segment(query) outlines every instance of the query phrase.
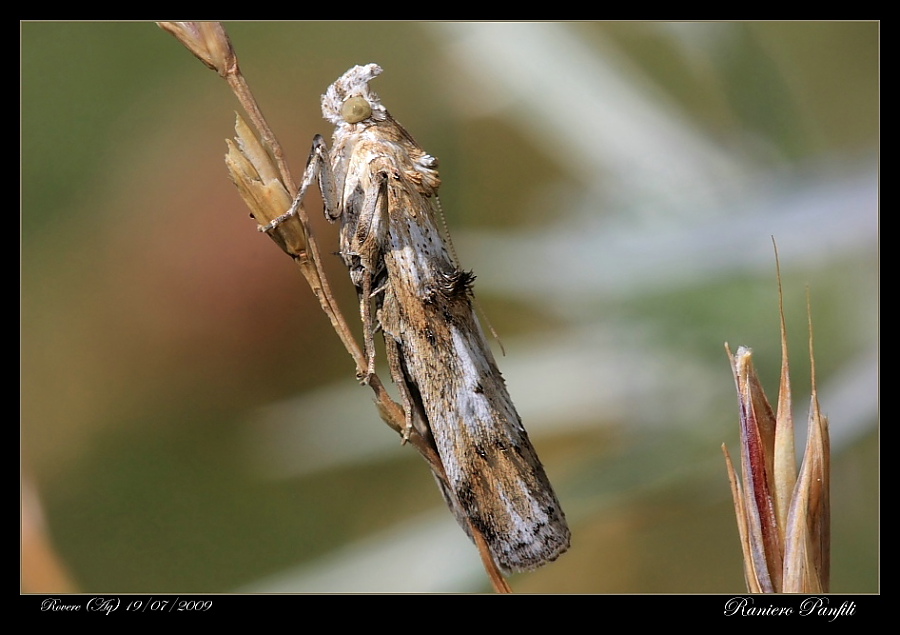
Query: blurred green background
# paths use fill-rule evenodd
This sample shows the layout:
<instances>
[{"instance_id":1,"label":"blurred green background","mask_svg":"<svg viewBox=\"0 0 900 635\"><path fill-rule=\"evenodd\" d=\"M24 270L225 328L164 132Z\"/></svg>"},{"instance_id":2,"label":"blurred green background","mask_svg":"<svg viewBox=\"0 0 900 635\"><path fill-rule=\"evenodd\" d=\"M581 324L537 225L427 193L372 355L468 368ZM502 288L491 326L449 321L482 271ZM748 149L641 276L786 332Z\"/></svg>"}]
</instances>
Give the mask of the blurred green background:
<instances>
[{"instance_id":1,"label":"blurred green background","mask_svg":"<svg viewBox=\"0 0 900 635\"><path fill-rule=\"evenodd\" d=\"M314 133L331 134L318 109L319 94L351 65L377 61L386 71L372 84L394 116L441 162L443 206L463 265L476 271L478 299L508 351L497 361L573 526L572 550L549 567L510 580L519 592L743 592L741 555L720 443L737 455L738 420L733 381L722 343L751 346L771 401L776 395L780 355L773 235L780 250L797 416L803 430L809 391L805 294L810 293L820 402L832 425L833 592L879 591L879 439L877 427L879 32L878 23L365 23L256 22L226 24L251 86L299 176ZM22 23L21 299L21 457L23 480L23 590L48 592L489 591L476 552L447 512L424 463L381 422L349 359L294 265L254 226L221 162L237 106L225 83L152 23ZM355 315L352 289L338 258L326 255L332 282L349 315ZM336 250L336 229L314 215L325 254Z\"/></svg>"}]
</instances>

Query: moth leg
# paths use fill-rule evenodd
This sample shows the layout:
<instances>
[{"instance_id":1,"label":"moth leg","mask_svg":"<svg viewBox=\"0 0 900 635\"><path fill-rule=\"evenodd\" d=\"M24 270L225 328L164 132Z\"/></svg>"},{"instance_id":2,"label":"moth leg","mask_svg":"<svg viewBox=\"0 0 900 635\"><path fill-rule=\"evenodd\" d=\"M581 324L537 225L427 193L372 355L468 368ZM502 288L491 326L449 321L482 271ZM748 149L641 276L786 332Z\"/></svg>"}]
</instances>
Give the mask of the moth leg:
<instances>
[{"instance_id":1,"label":"moth leg","mask_svg":"<svg viewBox=\"0 0 900 635\"><path fill-rule=\"evenodd\" d=\"M375 355L374 334L377 329L377 321L372 313L372 306L375 296L386 291L387 280L383 278L384 266L382 247L387 229L388 216L387 176L384 171L376 168L357 214L344 219L346 234L342 239L348 241L348 248L344 254L345 261L351 268L351 278L359 293L361 319L363 324L365 349L367 356L367 367L360 379L365 384L375 372ZM345 225L349 221L356 221L351 225Z\"/></svg>"},{"instance_id":2,"label":"moth leg","mask_svg":"<svg viewBox=\"0 0 900 635\"><path fill-rule=\"evenodd\" d=\"M385 351L389 369L393 380L399 391L405 415L405 427L402 433L402 440L404 444L408 441L414 427L416 418L415 414L417 406L412 394L407 377L403 369L402 355L397 343L391 334L385 331ZM428 432L420 429L420 433L426 434Z\"/></svg>"},{"instance_id":3,"label":"moth leg","mask_svg":"<svg viewBox=\"0 0 900 635\"><path fill-rule=\"evenodd\" d=\"M364 346L367 357L367 366L360 380L363 384L368 384L369 380L375 372L375 353L374 334L376 330L375 320L373 320L371 308L372 302L372 274L368 271L362 272L362 288L360 294L360 310L364 333Z\"/></svg>"},{"instance_id":4,"label":"moth leg","mask_svg":"<svg viewBox=\"0 0 900 635\"><path fill-rule=\"evenodd\" d=\"M384 285L383 297L378 311L378 318L384 337L386 358L393 383L397 386L405 416L405 425L402 434L402 442L406 444L414 428L425 439L429 439L433 445L434 440L418 387L408 372L402 343L400 306L388 281Z\"/></svg>"},{"instance_id":5,"label":"moth leg","mask_svg":"<svg viewBox=\"0 0 900 635\"><path fill-rule=\"evenodd\" d=\"M336 188L328 159L328 151L324 140L321 135L315 135L311 148L300 189L291 206L287 212L277 217L265 226L259 226L258 230L262 232L271 231L290 218L296 215L309 187L314 181L318 181L323 198L326 218L333 222L341 214L337 202Z\"/></svg>"}]
</instances>

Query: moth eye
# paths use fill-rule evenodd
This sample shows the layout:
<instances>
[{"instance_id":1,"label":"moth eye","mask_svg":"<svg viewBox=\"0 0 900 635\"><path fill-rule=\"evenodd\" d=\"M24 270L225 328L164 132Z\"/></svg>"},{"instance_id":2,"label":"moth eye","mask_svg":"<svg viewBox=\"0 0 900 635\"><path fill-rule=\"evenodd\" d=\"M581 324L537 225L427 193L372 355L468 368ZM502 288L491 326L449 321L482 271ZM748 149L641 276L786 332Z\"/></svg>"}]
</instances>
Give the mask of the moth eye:
<instances>
[{"instance_id":1,"label":"moth eye","mask_svg":"<svg viewBox=\"0 0 900 635\"><path fill-rule=\"evenodd\" d=\"M371 116L372 112L371 107L365 98L361 96L352 96L342 105L341 114L345 121L352 124L357 123Z\"/></svg>"}]
</instances>

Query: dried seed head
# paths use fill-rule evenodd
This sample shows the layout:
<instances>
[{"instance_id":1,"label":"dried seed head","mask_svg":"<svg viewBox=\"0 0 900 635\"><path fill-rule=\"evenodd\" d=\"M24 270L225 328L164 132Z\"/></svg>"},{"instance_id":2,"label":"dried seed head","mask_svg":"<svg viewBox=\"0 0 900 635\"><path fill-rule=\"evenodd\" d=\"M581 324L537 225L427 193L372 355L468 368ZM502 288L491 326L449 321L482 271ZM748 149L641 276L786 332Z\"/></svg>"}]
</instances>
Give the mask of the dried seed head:
<instances>
[{"instance_id":1,"label":"dried seed head","mask_svg":"<svg viewBox=\"0 0 900 635\"><path fill-rule=\"evenodd\" d=\"M291 198L271 158L243 120L238 115L235 127L236 135L235 140L226 140L228 151L226 155L226 163L231 178L255 219L261 226L265 226L291 206ZM273 237L282 249L293 257L307 250L307 238L300 223L283 223Z\"/></svg>"},{"instance_id":2,"label":"dried seed head","mask_svg":"<svg viewBox=\"0 0 900 635\"><path fill-rule=\"evenodd\" d=\"M172 34L199 59L211 69L216 71L223 77L236 70L237 64L236 57L230 41L221 22L157 22L158 26Z\"/></svg>"},{"instance_id":3,"label":"dried seed head","mask_svg":"<svg viewBox=\"0 0 900 635\"><path fill-rule=\"evenodd\" d=\"M745 577L749 590L754 593L769 592L819 593L828 591L830 562L829 446L827 421L819 410L815 381L815 367L810 334L810 356L812 368L812 400L809 417L807 446L798 478L793 443L794 429L790 406L791 400L786 335L782 308L781 312L782 366L777 415L773 412L758 380L749 348L740 347L734 356L726 344L737 388L741 430L741 479L737 475L727 451L724 447L744 558Z\"/></svg>"}]
</instances>

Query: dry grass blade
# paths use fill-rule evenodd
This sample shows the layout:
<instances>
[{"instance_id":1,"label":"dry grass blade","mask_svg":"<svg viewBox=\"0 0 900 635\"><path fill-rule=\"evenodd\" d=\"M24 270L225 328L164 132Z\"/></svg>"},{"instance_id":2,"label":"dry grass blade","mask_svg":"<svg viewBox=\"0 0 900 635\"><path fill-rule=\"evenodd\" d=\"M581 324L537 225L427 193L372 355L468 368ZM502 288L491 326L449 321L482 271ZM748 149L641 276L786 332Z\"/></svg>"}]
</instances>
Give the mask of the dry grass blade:
<instances>
[{"instance_id":1,"label":"dry grass blade","mask_svg":"<svg viewBox=\"0 0 900 635\"><path fill-rule=\"evenodd\" d=\"M790 383L789 360L786 327L784 313L779 259L776 245L776 274L778 281L779 310L782 358L775 432L774 458L774 486L776 514L779 527L783 531L787 524L790 504L793 495L797 472L792 409L792 395Z\"/></svg>"},{"instance_id":2,"label":"dry grass blade","mask_svg":"<svg viewBox=\"0 0 900 635\"><path fill-rule=\"evenodd\" d=\"M827 419L820 411L816 386L812 328L810 323L809 328L810 335L809 343L812 383L807 444L799 477L797 481L786 529L786 551L794 557L785 560L784 583L784 592L827 592L830 585L830 445Z\"/></svg>"},{"instance_id":3,"label":"dry grass blade","mask_svg":"<svg viewBox=\"0 0 900 635\"><path fill-rule=\"evenodd\" d=\"M762 593L763 589L758 585L759 575L756 570L749 534L750 531L746 521L747 517L746 504L737 474L726 446L722 444L722 449L725 456L727 471L732 492L736 518L738 522L738 527L745 569L745 578L749 591L753 593Z\"/></svg>"},{"instance_id":4,"label":"dry grass blade","mask_svg":"<svg viewBox=\"0 0 900 635\"><path fill-rule=\"evenodd\" d=\"M777 592L777 574L782 566L782 551L775 511L772 482L775 418L752 364L752 351L742 346L733 357L725 345L731 359L740 405L741 435L741 461L743 481L745 523L752 560L752 569L756 576L758 586L764 592Z\"/></svg>"}]
</instances>

